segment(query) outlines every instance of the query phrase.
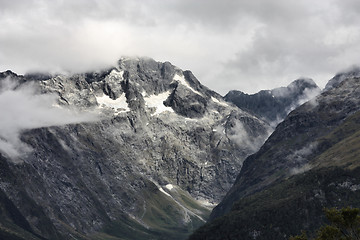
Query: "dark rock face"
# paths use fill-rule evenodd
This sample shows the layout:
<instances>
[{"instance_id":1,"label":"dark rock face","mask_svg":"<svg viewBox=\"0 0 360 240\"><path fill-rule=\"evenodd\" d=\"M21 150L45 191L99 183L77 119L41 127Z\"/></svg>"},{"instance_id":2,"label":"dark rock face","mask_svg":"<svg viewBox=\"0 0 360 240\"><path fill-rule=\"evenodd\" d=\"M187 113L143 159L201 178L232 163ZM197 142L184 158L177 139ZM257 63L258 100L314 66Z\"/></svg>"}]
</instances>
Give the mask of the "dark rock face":
<instances>
[{"instance_id":1,"label":"dark rock face","mask_svg":"<svg viewBox=\"0 0 360 240\"><path fill-rule=\"evenodd\" d=\"M97 112L98 120L93 121L23 130L20 140L32 150L17 157L16 161L4 152L1 156L1 163L9 169L0 176L0 194L5 195L1 204L9 202L19 210L25 224L21 225L7 215L9 232L20 228L24 230L24 236L39 236L49 239L87 239L90 235L101 239L100 233L122 238L153 239L183 239L195 228L203 224L209 213L209 207L206 203L217 203L232 186L245 158L256 151L266 139L271 129L265 122L222 100L221 96L201 85L191 72L181 70L169 63L160 63L150 59L128 59L122 58L116 67L102 71L69 76L57 75L45 80L27 79L21 76L25 82L33 81L40 93L56 94L59 107L87 111Z\"/></svg>"},{"instance_id":2,"label":"dark rock face","mask_svg":"<svg viewBox=\"0 0 360 240\"><path fill-rule=\"evenodd\" d=\"M360 111L360 79L356 77L349 77L334 87L291 112L283 122L279 124L274 132L257 152L246 159L239 175L234 185L224 199L213 211L211 215L211 222L194 234L191 239L221 239L220 235L229 233L228 239L253 239L252 233L256 232L256 239L288 239L290 235L299 234L301 229L312 231L318 227L323 221L321 209L325 207L344 206L350 205L359 208L358 191L354 188L338 187L348 180L352 184L358 185L360 179L356 176L360 166L359 158L357 157L360 137L359 127Z\"/></svg>"},{"instance_id":3,"label":"dark rock face","mask_svg":"<svg viewBox=\"0 0 360 240\"><path fill-rule=\"evenodd\" d=\"M287 116L287 114L302 104L314 97L320 93L319 87L310 79L299 79L294 81L286 87L277 88L272 90L264 90L255 94L249 95L239 91L231 91L224 97L226 101L232 102L240 108L253 113L260 118L266 121L275 127L280 122Z\"/></svg>"},{"instance_id":4,"label":"dark rock face","mask_svg":"<svg viewBox=\"0 0 360 240\"><path fill-rule=\"evenodd\" d=\"M275 131L256 154L248 157L235 184L237 196L248 195L260 190L277 180L292 175L292 170L300 169L310 163L310 159L319 154L318 139L330 132L340 124L345 119L360 109L360 92L358 88L359 82L358 78L350 78L332 90L325 92L315 99L306 103L288 115L288 116L283 122L279 124ZM217 208L221 208L221 203Z\"/></svg>"},{"instance_id":5,"label":"dark rock face","mask_svg":"<svg viewBox=\"0 0 360 240\"><path fill-rule=\"evenodd\" d=\"M207 104L207 100L202 96L194 93L190 90L183 86L178 84L176 84L175 88L168 98L164 103L164 105L170 107L178 114L186 117L193 118L200 118L204 116L206 110Z\"/></svg>"}]
</instances>

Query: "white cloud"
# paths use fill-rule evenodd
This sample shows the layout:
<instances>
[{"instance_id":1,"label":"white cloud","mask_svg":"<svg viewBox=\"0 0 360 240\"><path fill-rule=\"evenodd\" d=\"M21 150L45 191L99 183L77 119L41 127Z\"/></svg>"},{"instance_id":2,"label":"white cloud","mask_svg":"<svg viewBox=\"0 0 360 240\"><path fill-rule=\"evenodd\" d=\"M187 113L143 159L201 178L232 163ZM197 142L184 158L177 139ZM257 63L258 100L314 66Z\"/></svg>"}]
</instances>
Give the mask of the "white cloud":
<instances>
[{"instance_id":1,"label":"white cloud","mask_svg":"<svg viewBox=\"0 0 360 240\"><path fill-rule=\"evenodd\" d=\"M226 133L228 138L234 142L239 146L242 147L246 147L250 150L254 152L256 152L262 145L266 139L263 138L263 136L253 137L249 137L252 135L249 135L243 124L240 120L236 119L234 120L234 124ZM270 131L269 134L270 136Z\"/></svg>"},{"instance_id":2,"label":"white cloud","mask_svg":"<svg viewBox=\"0 0 360 240\"><path fill-rule=\"evenodd\" d=\"M8 78L0 81L0 111L2 115L0 119L0 151L5 154L13 158L19 157L23 154L31 151L31 148L25 144L21 142L19 137L22 131L36 128L63 125L67 124L93 121L98 119L98 114L87 112L80 112L73 110L62 108L57 105L57 96L53 94L39 94L35 84L24 84L19 86L19 84Z\"/></svg>"},{"instance_id":3,"label":"white cloud","mask_svg":"<svg viewBox=\"0 0 360 240\"><path fill-rule=\"evenodd\" d=\"M321 87L338 71L359 62L359 49L360 31L358 11L360 7L356 0L309 1L281 0L275 1L261 0L257 1L233 0L201 0L197 1L187 0L164 1L158 0L147 1L133 0L80 0L76 1L64 0L47 1L43 0L22 0L12 1L0 0L0 71L11 69L19 73L32 70L65 71L82 71L114 64L121 55L135 55L152 57L160 61L169 61L181 68L192 70L202 83L223 94L232 89L252 92L286 85L300 76L312 77Z\"/></svg>"}]
</instances>

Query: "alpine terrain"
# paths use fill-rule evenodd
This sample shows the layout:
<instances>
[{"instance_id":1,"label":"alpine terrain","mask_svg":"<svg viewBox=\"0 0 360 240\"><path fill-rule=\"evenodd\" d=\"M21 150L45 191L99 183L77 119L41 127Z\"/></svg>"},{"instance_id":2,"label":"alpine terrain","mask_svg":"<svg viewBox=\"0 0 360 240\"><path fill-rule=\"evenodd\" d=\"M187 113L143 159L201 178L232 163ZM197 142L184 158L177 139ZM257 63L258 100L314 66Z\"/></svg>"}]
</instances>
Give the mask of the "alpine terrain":
<instances>
[{"instance_id":1,"label":"alpine terrain","mask_svg":"<svg viewBox=\"0 0 360 240\"><path fill-rule=\"evenodd\" d=\"M146 58L121 58L116 66L102 71L65 75L38 74L18 75L10 71L0 73L0 98L7 101L1 114L0 151L0 239L184 239L208 219L212 207L220 201L230 189L242 167L244 159L257 151L273 130L268 123L226 101L218 94L202 85L190 71L183 71L168 62L162 63ZM329 155L316 155L317 168L329 164L331 152L323 150L340 147L331 136L337 136L344 118L357 109L353 101L353 89L339 88L327 93L317 100L320 107L308 103L292 114L257 154L249 158L240 176L223 203L213 212L213 217L221 215L227 208L229 201L255 192L308 166L311 162L303 160L302 155L288 163L288 157L307 145L316 152L321 151ZM287 153L278 153L274 150L273 142L289 145ZM343 99L339 97L343 104L332 104L336 90L349 97ZM276 154L282 157L268 160L269 154ZM292 137L299 131L305 133L297 138ZM348 120L349 124L357 124L355 114L353 121ZM313 125L316 131L307 130L309 125ZM315 114L319 114L324 118L317 120ZM356 183L348 179L350 186ZM342 186L336 181L334 187ZM314 123L308 120L313 115ZM327 113L331 110L331 120ZM306 129L301 123L306 122ZM294 141L288 143L289 137ZM281 127L287 131L279 131Z\"/></svg>"},{"instance_id":2,"label":"alpine terrain","mask_svg":"<svg viewBox=\"0 0 360 240\"><path fill-rule=\"evenodd\" d=\"M263 90L255 94L250 95L237 90L233 90L227 93L224 98L227 101L233 103L240 108L250 112L272 125L274 128L279 123L284 120L288 113L304 103L318 95L321 91L314 81L311 79L302 78L294 81L286 87L282 87L269 90Z\"/></svg>"},{"instance_id":3,"label":"alpine terrain","mask_svg":"<svg viewBox=\"0 0 360 240\"><path fill-rule=\"evenodd\" d=\"M310 235L324 223L325 219L322 208L339 207L360 207L360 75L360 71L355 69L335 76L320 95L297 108L288 115L284 121L280 123L258 152L247 158L232 188L221 202L212 212L209 222L194 233L189 239L288 239L292 235L298 235L303 229Z\"/></svg>"}]
</instances>

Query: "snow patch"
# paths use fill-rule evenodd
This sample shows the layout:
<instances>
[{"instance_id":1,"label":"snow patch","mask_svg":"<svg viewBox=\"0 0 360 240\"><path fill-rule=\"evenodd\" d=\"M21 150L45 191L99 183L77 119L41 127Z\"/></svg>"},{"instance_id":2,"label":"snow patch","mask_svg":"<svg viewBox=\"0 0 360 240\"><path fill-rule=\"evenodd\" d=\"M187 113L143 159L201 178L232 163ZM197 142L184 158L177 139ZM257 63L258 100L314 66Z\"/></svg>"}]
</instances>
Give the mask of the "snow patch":
<instances>
[{"instance_id":1,"label":"snow patch","mask_svg":"<svg viewBox=\"0 0 360 240\"><path fill-rule=\"evenodd\" d=\"M159 189L159 191L172 198L171 195L164 191L165 190L161 187L157 188Z\"/></svg>"},{"instance_id":2,"label":"snow patch","mask_svg":"<svg viewBox=\"0 0 360 240\"><path fill-rule=\"evenodd\" d=\"M183 75L175 74L174 78L173 79L174 81L178 81L178 82L186 87L195 93L201 96L204 96L201 93L193 89L185 79Z\"/></svg>"},{"instance_id":3,"label":"snow patch","mask_svg":"<svg viewBox=\"0 0 360 240\"><path fill-rule=\"evenodd\" d=\"M170 189L170 191L174 188L172 184L168 184L165 186L169 191Z\"/></svg>"},{"instance_id":4,"label":"snow patch","mask_svg":"<svg viewBox=\"0 0 360 240\"><path fill-rule=\"evenodd\" d=\"M99 104L99 107L102 108L108 107L113 109L114 111L115 109L115 115L117 115L122 112L126 112L130 111L130 109L126 101L126 97L123 93L120 97L114 100L109 97L110 96L104 95L98 98L96 95L96 99Z\"/></svg>"},{"instance_id":5,"label":"snow patch","mask_svg":"<svg viewBox=\"0 0 360 240\"><path fill-rule=\"evenodd\" d=\"M211 99L212 101L220 105L227 106L228 106L228 104L224 102L220 101L212 96Z\"/></svg>"},{"instance_id":6,"label":"snow patch","mask_svg":"<svg viewBox=\"0 0 360 240\"><path fill-rule=\"evenodd\" d=\"M169 96L171 93L171 91L166 91L168 92L164 92L157 95L151 95L147 97L144 98L146 107L153 108L157 109L156 110L155 113L152 114L152 116L160 114L166 111L173 112L175 111L170 107L165 106L163 103Z\"/></svg>"}]
</instances>

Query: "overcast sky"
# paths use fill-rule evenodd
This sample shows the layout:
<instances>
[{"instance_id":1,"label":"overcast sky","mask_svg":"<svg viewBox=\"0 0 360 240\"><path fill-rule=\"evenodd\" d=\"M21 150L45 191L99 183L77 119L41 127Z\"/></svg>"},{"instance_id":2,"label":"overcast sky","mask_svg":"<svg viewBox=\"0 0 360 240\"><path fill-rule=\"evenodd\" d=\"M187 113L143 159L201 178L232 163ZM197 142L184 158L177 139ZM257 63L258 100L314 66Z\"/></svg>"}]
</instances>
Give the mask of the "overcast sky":
<instances>
[{"instance_id":1,"label":"overcast sky","mask_svg":"<svg viewBox=\"0 0 360 240\"><path fill-rule=\"evenodd\" d=\"M122 56L147 56L159 61L169 61L180 68L191 70L203 84L223 94L232 89L242 90L249 93L285 85L302 76L313 78L322 87L337 72L360 63L360 0L182 0L8 0L0 0L0 72L9 69L21 74L31 71L47 71L54 72L73 71L78 72L115 64L116 60Z\"/></svg>"}]
</instances>

